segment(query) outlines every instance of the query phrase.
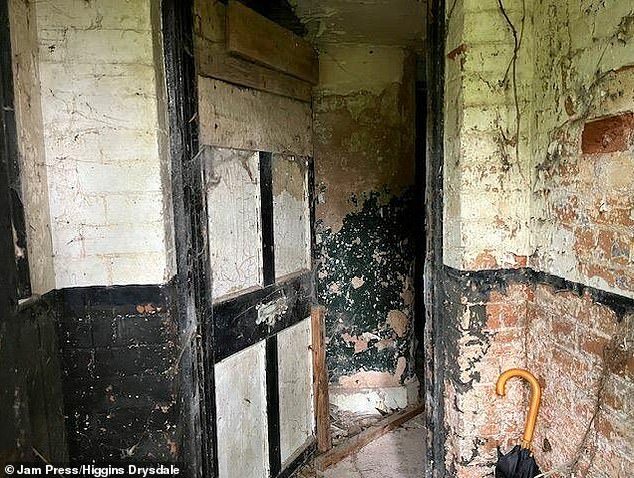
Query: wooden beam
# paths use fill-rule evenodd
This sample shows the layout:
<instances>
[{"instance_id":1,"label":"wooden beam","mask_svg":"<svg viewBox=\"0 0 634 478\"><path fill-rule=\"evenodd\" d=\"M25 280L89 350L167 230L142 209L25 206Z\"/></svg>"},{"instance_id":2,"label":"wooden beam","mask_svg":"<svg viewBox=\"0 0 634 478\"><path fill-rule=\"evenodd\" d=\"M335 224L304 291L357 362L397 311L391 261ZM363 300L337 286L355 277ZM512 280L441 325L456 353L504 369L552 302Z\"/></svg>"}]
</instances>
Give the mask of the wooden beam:
<instances>
[{"instance_id":1,"label":"wooden beam","mask_svg":"<svg viewBox=\"0 0 634 478\"><path fill-rule=\"evenodd\" d=\"M312 94L312 87L309 83L237 57L231 56L226 50L224 44L216 43L205 38L199 36L195 38L196 46L197 71L201 76L220 80L240 86L247 87L307 102L311 102Z\"/></svg>"},{"instance_id":2,"label":"wooden beam","mask_svg":"<svg viewBox=\"0 0 634 478\"><path fill-rule=\"evenodd\" d=\"M313 372L314 404L316 427L317 448L319 452L325 452L331 449L332 445L331 439L328 384L328 379L325 356L325 328L324 321L325 309L322 307L312 307L311 312L312 346L313 354Z\"/></svg>"},{"instance_id":3,"label":"wooden beam","mask_svg":"<svg viewBox=\"0 0 634 478\"><path fill-rule=\"evenodd\" d=\"M318 81L319 73L318 55L310 43L286 29L269 20L235 0L229 0L226 18L227 50L232 54L316 85Z\"/></svg>"},{"instance_id":4,"label":"wooden beam","mask_svg":"<svg viewBox=\"0 0 634 478\"><path fill-rule=\"evenodd\" d=\"M315 466L318 471L322 471L356 452L374 440L391 431L423 412L423 405L417 405L403 410L386 418L373 426L352 437L340 445L316 457L315 462Z\"/></svg>"}]
</instances>

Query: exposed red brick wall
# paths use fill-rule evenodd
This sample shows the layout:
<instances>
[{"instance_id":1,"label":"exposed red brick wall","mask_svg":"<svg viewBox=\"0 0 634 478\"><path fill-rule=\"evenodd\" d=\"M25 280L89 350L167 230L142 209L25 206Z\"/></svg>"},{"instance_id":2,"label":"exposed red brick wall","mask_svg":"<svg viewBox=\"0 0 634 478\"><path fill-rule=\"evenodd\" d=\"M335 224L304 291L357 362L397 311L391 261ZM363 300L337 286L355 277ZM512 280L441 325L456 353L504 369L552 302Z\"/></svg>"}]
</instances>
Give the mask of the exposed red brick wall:
<instances>
[{"instance_id":1,"label":"exposed red brick wall","mask_svg":"<svg viewBox=\"0 0 634 478\"><path fill-rule=\"evenodd\" d=\"M585 123L582 136L582 152L586 154L609 153L621 151L628 151L634 138L632 134L634 130L634 113L627 113Z\"/></svg>"},{"instance_id":2,"label":"exposed red brick wall","mask_svg":"<svg viewBox=\"0 0 634 478\"><path fill-rule=\"evenodd\" d=\"M580 297L570 292L561 293L548 286L537 285L533 302L530 306L527 344L527 366L537 375L544 386L543 400L536 433L534 451L543 471L570 466L579 456L579 462L572 466L576 476L622 478L633 476L634 471L634 316L626 317L620 321L610 308L593 302L589 295ZM572 476L563 472L560 476Z\"/></svg>"},{"instance_id":3,"label":"exposed red brick wall","mask_svg":"<svg viewBox=\"0 0 634 478\"><path fill-rule=\"evenodd\" d=\"M522 434L527 398L526 390L519 381L509 382L507 397L498 397L495 392L495 384L500 373L509 368L526 366L526 358L524 352L525 330L532 293L531 286L517 283L509 287L493 287L488 293L471 295L474 290L491 289L491 284L478 284L472 283L459 293L460 297L452 298L453 306L449 311L453 316L455 333L449 335L447 366L447 377L445 385L445 425L447 429L446 446L447 450L446 465L449 475L467 478L480 478L489 474L496 457L497 446L510 447L518 441Z\"/></svg>"},{"instance_id":4,"label":"exposed red brick wall","mask_svg":"<svg viewBox=\"0 0 634 478\"><path fill-rule=\"evenodd\" d=\"M634 316L619 318L611 308L595 302L589 294L581 296L573 292L556 290L550 286L523 281L499 287L486 281L478 283L456 284L461 288L456 296L449 299L455 304L447 310L454 322L446 325L454 329L447 342L445 395L446 465L449 475L464 478L489 477L496 461L496 446L506 450L518 442L523 431L528 403L528 386L520 380L509 381L508 397L498 397L495 392L495 383L500 373L509 368L522 367L532 371L543 386L544 393L534 441L534 452L543 471L571 467L578 478L630 478L634 469ZM568 477L573 475L563 472L553 476Z\"/></svg>"}]
</instances>

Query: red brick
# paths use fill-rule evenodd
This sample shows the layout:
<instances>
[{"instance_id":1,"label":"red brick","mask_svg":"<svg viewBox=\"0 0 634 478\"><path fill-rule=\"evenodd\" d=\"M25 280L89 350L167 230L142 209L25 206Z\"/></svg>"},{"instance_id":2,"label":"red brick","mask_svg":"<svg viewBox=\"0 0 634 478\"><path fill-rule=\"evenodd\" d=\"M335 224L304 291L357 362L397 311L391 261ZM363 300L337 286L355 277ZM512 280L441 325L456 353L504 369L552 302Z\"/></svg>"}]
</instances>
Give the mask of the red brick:
<instances>
[{"instance_id":1,"label":"red brick","mask_svg":"<svg viewBox=\"0 0 634 478\"><path fill-rule=\"evenodd\" d=\"M564 224L570 224L574 223L578 218L579 202L577 196L571 196L564 204L560 205L553 206L552 211L554 218L560 222Z\"/></svg>"},{"instance_id":2,"label":"red brick","mask_svg":"<svg viewBox=\"0 0 634 478\"><path fill-rule=\"evenodd\" d=\"M488 251L483 251L477 256L470 266L476 270L483 270L496 269L500 266L498 266L497 258Z\"/></svg>"},{"instance_id":3,"label":"red brick","mask_svg":"<svg viewBox=\"0 0 634 478\"><path fill-rule=\"evenodd\" d=\"M614 242L616 238L615 233L611 232L612 231L600 230L597 236L597 243L598 249L601 257L606 259L610 259L612 255L612 247Z\"/></svg>"},{"instance_id":4,"label":"red brick","mask_svg":"<svg viewBox=\"0 0 634 478\"><path fill-rule=\"evenodd\" d=\"M622 236L616 236L613 241L611 251L611 260L615 263L622 265L630 265L630 252L634 247L634 236L632 236L625 238Z\"/></svg>"},{"instance_id":5,"label":"red brick","mask_svg":"<svg viewBox=\"0 0 634 478\"><path fill-rule=\"evenodd\" d=\"M603 336L599 336L591 331L582 329L579 334L580 350L585 353L592 355L596 359L603 359L605 347L609 344L609 340Z\"/></svg>"},{"instance_id":6,"label":"red brick","mask_svg":"<svg viewBox=\"0 0 634 478\"><path fill-rule=\"evenodd\" d=\"M634 127L634 114L629 113L618 116L614 116L585 123L582 135L582 152L585 154L607 153L621 151L627 151L629 148Z\"/></svg>"},{"instance_id":7,"label":"red brick","mask_svg":"<svg viewBox=\"0 0 634 478\"><path fill-rule=\"evenodd\" d=\"M569 349L573 349L576 343L575 323L573 323L571 319L559 316L552 317L552 328L553 336L561 346Z\"/></svg>"},{"instance_id":8,"label":"red brick","mask_svg":"<svg viewBox=\"0 0 634 478\"><path fill-rule=\"evenodd\" d=\"M620 412L625 411L626 405L626 391L612 378L608 383L605 388L602 396L604 406L611 408L612 410Z\"/></svg>"},{"instance_id":9,"label":"red brick","mask_svg":"<svg viewBox=\"0 0 634 478\"><path fill-rule=\"evenodd\" d=\"M611 336L616 332L617 317L615 312L611 309L601 304L593 303L589 309L591 320L591 327L603 334Z\"/></svg>"},{"instance_id":10,"label":"red brick","mask_svg":"<svg viewBox=\"0 0 634 478\"><path fill-rule=\"evenodd\" d=\"M575 237L575 241L574 248L578 256L583 257L587 257L591 255L593 251L596 246L596 240L595 235L592 229L587 228L583 227L579 227L574 230Z\"/></svg>"},{"instance_id":11,"label":"red brick","mask_svg":"<svg viewBox=\"0 0 634 478\"><path fill-rule=\"evenodd\" d=\"M486 305L487 317L487 327L494 330L505 327L516 327L524 317L525 313L525 308L523 305L515 304L506 304L495 303Z\"/></svg>"},{"instance_id":12,"label":"red brick","mask_svg":"<svg viewBox=\"0 0 634 478\"><path fill-rule=\"evenodd\" d=\"M615 285L615 276L613 271L609 269L602 265L594 264L580 264L579 267L581 274L590 279L597 277L604 280L608 285L613 286Z\"/></svg>"},{"instance_id":13,"label":"red brick","mask_svg":"<svg viewBox=\"0 0 634 478\"><path fill-rule=\"evenodd\" d=\"M632 217L632 211L634 208L634 197L631 195L615 195L605 196L601 195L594 198L592 209L589 211L590 219L596 223L602 225L631 227L630 226L634 225L634 221Z\"/></svg>"},{"instance_id":14,"label":"red brick","mask_svg":"<svg viewBox=\"0 0 634 478\"><path fill-rule=\"evenodd\" d=\"M467 49L467 45L463 43L457 47L447 54L447 58L451 60L455 60L458 56L463 54Z\"/></svg>"}]
</instances>

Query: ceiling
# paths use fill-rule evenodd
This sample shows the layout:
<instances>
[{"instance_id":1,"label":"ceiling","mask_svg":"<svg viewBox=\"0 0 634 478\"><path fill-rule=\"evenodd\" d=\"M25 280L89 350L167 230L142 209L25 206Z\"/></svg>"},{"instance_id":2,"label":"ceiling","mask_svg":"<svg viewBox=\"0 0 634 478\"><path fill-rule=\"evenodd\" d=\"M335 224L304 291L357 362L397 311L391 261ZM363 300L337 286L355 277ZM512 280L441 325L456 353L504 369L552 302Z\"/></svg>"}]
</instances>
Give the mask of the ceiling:
<instances>
[{"instance_id":1,"label":"ceiling","mask_svg":"<svg viewBox=\"0 0 634 478\"><path fill-rule=\"evenodd\" d=\"M422 47L425 39L426 5L425 0L289 0L290 4L294 7L297 15L306 26L309 39L317 45L331 43L347 43L377 45L393 45L406 46L418 49Z\"/></svg>"}]
</instances>

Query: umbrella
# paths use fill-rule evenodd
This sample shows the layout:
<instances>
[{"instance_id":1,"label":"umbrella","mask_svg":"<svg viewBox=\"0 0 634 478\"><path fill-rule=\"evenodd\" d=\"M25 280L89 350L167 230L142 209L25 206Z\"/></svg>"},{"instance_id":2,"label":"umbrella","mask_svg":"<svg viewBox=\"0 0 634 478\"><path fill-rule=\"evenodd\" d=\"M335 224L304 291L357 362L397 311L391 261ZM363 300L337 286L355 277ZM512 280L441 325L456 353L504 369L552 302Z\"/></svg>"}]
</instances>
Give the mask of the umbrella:
<instances>
[{"instance_id":1,"label":"umbrella","mask_svg":"<svg viewBox=\"0 0 634 478\"><path fill-rule=\"evenodd\" d=\"M498 463L496 464L495 475L496 478L534 478L541 473L531 452L532 441L541 399L541 388L537 380L530 372L517 368L505 371L498 379L496 389L497 395L504 396L506 393L505 387L507 381L513 377L519 377L528 381L531 387L531 396L528 416L522 440L520 445L516 445L510 452L503 454L498 447Z\"/></svg>"}]
</instances>

